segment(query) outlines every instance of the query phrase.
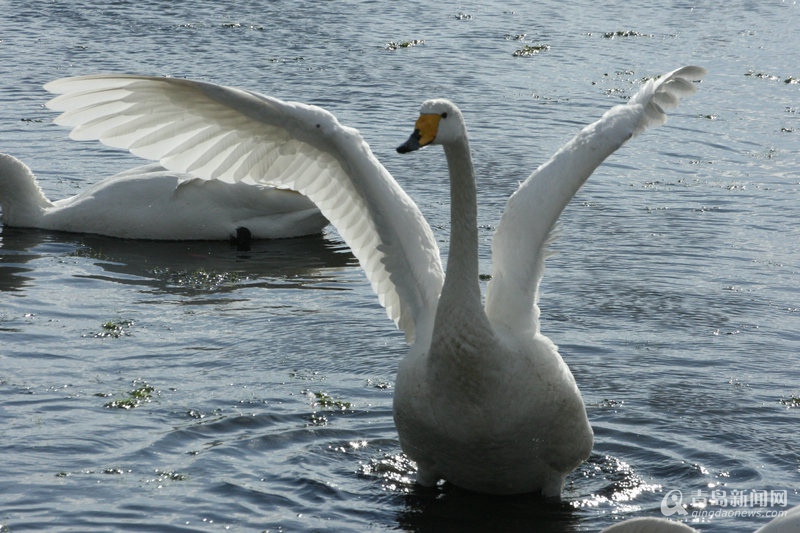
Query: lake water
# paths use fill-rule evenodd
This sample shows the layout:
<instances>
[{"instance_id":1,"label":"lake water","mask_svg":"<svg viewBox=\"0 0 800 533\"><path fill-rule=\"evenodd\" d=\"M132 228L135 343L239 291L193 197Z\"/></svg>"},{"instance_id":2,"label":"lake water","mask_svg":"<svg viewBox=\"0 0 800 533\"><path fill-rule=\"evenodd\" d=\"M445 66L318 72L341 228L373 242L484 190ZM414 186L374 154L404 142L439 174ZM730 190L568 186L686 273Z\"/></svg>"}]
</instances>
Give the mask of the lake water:
<instances>
[{"instance_id":1,"label":"lake water","mask_svg":"<svg viewBox=\"0 0 800 533\"><path fill-rule=\"evenodd\" d=\"M661 503L680 491L689 514L672 516L707 532L753 531L775 513L800 503L800 206L800 71L798 63L800 7L791 1L543 2L168 2L6 1L0 3L0 148L31 165L50 199L62 198L141 161L95 143L74 143L53 121L42 84L62 76L112 71L190 77L322 105L362 133L384 164L418 202L446 251L449 229L445 160L439 148L401 157L393 149L408 137L422 99L445 95L460 105L468 121L478 176L482 273L490 273L490 238L506 199L516 185L582 126L634 93L644 78L690 63L710 70L696 95L671 114L668 124L634 139L598 170L567 208L542 287L542 330L558 344L581 389L596 436L591 458L570 476L560 505L528 497L496 498L465 493L446 485L430 491L413 486L413 470L401 453L391 414L394 373L407 348L376 299L353 257L331 227L323 237L258 243L245 252L225 243L156 243L2 228L0 251L0 531L367 531L596 531L629 516L662 516ZM752 494L769 494L763 506Z\"/></svg>"}]
</instances>

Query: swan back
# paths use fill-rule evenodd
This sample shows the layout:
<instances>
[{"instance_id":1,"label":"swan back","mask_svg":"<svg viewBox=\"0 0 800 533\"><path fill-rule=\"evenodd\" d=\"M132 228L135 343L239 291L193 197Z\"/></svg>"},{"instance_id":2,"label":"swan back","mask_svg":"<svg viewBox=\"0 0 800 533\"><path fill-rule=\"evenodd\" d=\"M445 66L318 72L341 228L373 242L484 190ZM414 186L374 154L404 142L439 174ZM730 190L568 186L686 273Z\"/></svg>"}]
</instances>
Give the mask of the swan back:
<instances>
[{"instance_id":1,"label":"swan back","mask_svg":"<svg viewBox=\"0 0 800 533\"><path fill-rule=\"evenodd\" d=\"M171 240L225 240L236 236L239 228L246 228L252 238L281 238L319 233L327 222L310 200L295 192L246 183L226 183L216 180L201 180L188 175L168 171L157 164L136 167L90 185L74 196L51 202L45 198L29 167L10 155L0 154L0 199L3 225L95 234L124 238Z\"/></svg>"},{"instance_id":2,"label":"swan back","mask_svg":"<svg viewBox=\"0 0 800 533\"><path fill-rule=\"evenodd\" d=\"M765 525L758 529L755 533L798 533L800 530L800 505L797 505L789 510L781 516L775 518Z\"/></svg>"},{"instance_id":3,"label":"swan back","mask_svg":"<svg viewBox=\"0 0 800 533\"><path fill-rule=\"evenodd\" d=\"M2 223L9 226L30 227L35 226L41 218L47 208L52 207L52 203L46 198L30 168L21 161L10 155L0 153L0 205L2 209Z\"/></svg>"},{"instance_id":4,"label":"swan back","mask_svg":"<svg viewBox=\"0 0 800 533\"><path fill-rule=\"evenodd\" d=\"M604 529L600 533L699 533L698 530L680 522L673 521L663 518L642 517L638 518L629 519Z\"/></svg>"},{"instance_id":5,"label":"swan back","mask_svg":"<svg viewBox=\"0 0 800 533\"><path fill-rule=\"evenodd\" d=\"M48 209L37 226L44 229L99 234L122 238L170 240L226 240L235 237L239 228L246 228L253 239L290 237L318 233L327 223L311 201L296 192L243 183L227 183L216 180L202 180L188 175L165 170L157 163L128 170L98 182L84 189L77 195L54 202L52 209Z\"/></svg>"}]
</instances>

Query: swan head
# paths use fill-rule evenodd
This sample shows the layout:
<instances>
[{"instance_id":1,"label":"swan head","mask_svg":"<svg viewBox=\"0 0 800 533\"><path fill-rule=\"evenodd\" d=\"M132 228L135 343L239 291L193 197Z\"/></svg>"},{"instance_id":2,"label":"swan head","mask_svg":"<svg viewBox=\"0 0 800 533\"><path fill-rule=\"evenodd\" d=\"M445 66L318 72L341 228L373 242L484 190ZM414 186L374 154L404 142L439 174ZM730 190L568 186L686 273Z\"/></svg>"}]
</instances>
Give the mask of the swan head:
<instances>
[{"instance_id":1,"label":"swan head","mask_svg":"<svg viewBox=\"0 0 800 533\"><path fill-rule=\"evenodd\" d=\"M464 137L466 133L462 115L457 106L448 100L444 99L426 100L421 106L420 115L415 125L414 131L407 141L396 149L400 153L407 153L421 148L430 144L448 144Z\"/></svg>"}]
</instances>

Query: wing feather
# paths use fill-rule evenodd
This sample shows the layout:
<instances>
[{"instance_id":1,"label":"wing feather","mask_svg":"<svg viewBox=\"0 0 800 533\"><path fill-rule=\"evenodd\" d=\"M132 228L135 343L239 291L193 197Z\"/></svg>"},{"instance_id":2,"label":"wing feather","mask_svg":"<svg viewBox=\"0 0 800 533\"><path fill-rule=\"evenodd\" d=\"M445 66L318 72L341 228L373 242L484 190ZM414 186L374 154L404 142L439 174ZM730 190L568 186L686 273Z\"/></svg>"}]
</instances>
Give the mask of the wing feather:
<instances>
[{"instance_id":1,"label":"wing feather","mask_svg":"<svg viewBox=\"0 0 800 533\"><path fill-rule=\"evenodd\" d=\"M533 172L510 198L493 238L492 247L493 270L486 297L486 313L494 326L514 331L539 330L538 287L543 274L547 246L553 228L561 212L580 187L603 161L632 137L648 127L660 125L666 121L665 109L671 109L678 105L680 98L692 94L696 84L706 73L703 68L690 66L681 68L645 83L638 93L625 104L610 109L597 121L587 126L565 145L547 162Z\"/></svg>"},{"instance_id":2,"label":"wing feather","mask_svg":"<svg viewBox=\"0 0 800 533\"><path fill-rule=\"evenodd\" d=\"M199 178L229 181L248 181L296 190L310 198L337 229L357 257L387 313L412 343L422 324L429 328L444 278L439 251L430 228L418 208L375 157L357 130L342 126L333 115L318 107L283 101L244 90L188 80L142 76L98 75L55 80L44 87L57 95L47 106L61 113L54 122L72 129L70 137L82 140L94 139L158 162L169 170L191 173Z\"/></svg>"}]
</instances>

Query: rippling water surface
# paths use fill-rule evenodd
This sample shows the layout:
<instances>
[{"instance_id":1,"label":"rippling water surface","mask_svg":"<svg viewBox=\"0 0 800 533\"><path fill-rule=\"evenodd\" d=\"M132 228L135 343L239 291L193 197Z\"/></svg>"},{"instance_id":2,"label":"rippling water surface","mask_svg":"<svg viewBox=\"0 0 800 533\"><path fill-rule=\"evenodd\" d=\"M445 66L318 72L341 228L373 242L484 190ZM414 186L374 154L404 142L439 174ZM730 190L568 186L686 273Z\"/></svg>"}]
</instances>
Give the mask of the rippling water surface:
<instances>
[{"instance_id":1,"label":"rippling water surface","mask_svg":"<svg viewBox=\"0 0 800 533\"><path fill-rule=\"evenodd\" d=\"M32 166L49 198L59 199L139 162L132 156L94 144L69 141L65 130L52 125L42 84L61 76L110 71L191 77L323 105L363 134L385 165L419 203L446 251L449 229L445 160L438 149L403 158L392 151L409 134L420 101L432 96L448 96L461 106L469 123L480 194L481 272L490 273L490 237L507 197L522 179L581 127L635 92L644 77L696 63L711 71L697 94L672 113L668 124L633 140L599 169L565 211L543 285L542 328L560 347L582 390L596 437L592 457L569 477L561 505L526 497L495 498L464 493L447 485L429 491L413 486L414 468L402 456L390 413L396 366L407 347L386 317L347 247L330 227L322 237L257 243L247 252L223 243L154 243L2 228L0 248L0 531L423 530L596 531L628 516L661 516L662 499L681 490L691 523L703 531L752 531L784 506L772 501L764 508L734 504L737 491L785 491L788 506L800 504L800 365L800 256L798 148L800 141L797 6L794 2L520 2L409 3L395 2L28 2L4 1L0 29L0 148Z\"/></svg>"}]
</instances>

